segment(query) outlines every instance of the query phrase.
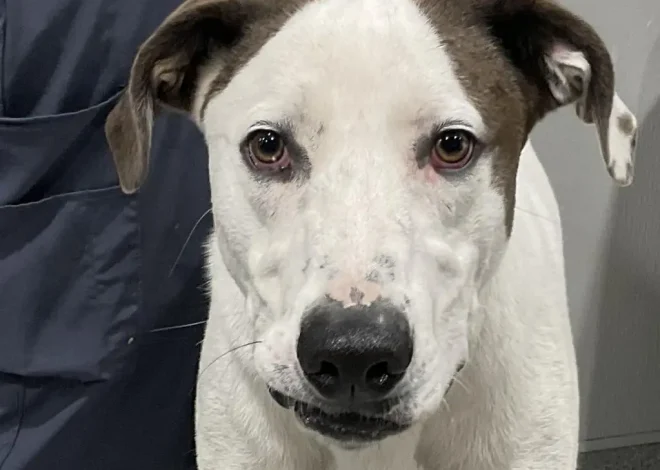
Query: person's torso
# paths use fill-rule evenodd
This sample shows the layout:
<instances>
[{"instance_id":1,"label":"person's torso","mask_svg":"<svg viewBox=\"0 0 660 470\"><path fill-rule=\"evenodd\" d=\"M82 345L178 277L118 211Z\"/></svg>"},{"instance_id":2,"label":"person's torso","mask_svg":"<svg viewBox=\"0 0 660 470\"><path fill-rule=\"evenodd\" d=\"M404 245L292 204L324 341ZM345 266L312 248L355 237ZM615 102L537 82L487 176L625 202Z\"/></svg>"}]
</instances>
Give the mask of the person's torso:
<instances>
[{"instance_id":1,"label":"person's torso","mask_svg":"<svg viewBox=\"0 0 660 470\"><path fill-rule=\"evenodd\" d=\"M204 321L207 312L201 247L210 227L206 149L199 131L182 116L166 115L156 123L149 180L138 194L127 196L121 192L104 136L103 123L125 85L136 48L182 0L0 0L0 470L97 470L190 469L194 464L192 410L198 353L204 325L155 332L162 328Z\"/></svg>"}]
</instances>

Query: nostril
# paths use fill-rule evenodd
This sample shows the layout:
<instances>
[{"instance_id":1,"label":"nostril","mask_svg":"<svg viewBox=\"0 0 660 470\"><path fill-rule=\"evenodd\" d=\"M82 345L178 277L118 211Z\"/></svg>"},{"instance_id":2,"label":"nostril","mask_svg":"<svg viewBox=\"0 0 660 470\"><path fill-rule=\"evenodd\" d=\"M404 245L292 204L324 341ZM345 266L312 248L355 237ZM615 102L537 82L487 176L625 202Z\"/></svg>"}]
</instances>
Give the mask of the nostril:
<instances>
[{"instance_id":1,"label":"nostril","mask_svg":"<svg viewBox=\"0 0 660 470\"><path fill-rule=\"evenodd\" d=\"M365 380L367 387L374 392L382 394L388 392L393 389L396 384L403 378L404 373L396 373L391 370L387 362L379 362L368 369L366 373Z\"/></svg>"},{"instance_id":2,"label":"nostril","mask_svg":"<svg viewBox=\"0 0 660 470\"><path fill-rule=\"evenodd\" d=\"M340 378L340 374L339 369L335 365L331 363L326 361L321 361L321 367L318 373L314 374L318 382L322 384L325 387L329 387L334 386L338 383Z\"/></svg>"},{"instance_id":3,"label":"nostril","mask_svg":"<svg viewBox=\"0 0 660 470\"><path fill-rule=\"evenodd\" d=\"M337 366L327 361L321 361L317 370L313 371L306 371L306 375L309 381L323 394L332 394L340 385L340 372Z\"/></svg>"},{"instance_id":4,"label":"nostril","mask_svg":"<svg viewBox=\"0 0 660 470\"><path fill-rule=\"evenodd\" d=\"M379 389L384 387L390 379L390 375L388 371L388 366L386 362L381 362L371 367L367 370L366 377L366 381L369 387L373 389Z\"/></svg>"},{"instance_id":5,"label":"nostril","mask_svg":"<svg viewBox=\"0 0 660 470\"><path fill-rule=\"evenodd\" d=\"M329 362L325 361L321 361L321 366L319 372L320 375L336 378L340 377L339 376L339 369L333 364Z\"/></svg>"}]
</instances>

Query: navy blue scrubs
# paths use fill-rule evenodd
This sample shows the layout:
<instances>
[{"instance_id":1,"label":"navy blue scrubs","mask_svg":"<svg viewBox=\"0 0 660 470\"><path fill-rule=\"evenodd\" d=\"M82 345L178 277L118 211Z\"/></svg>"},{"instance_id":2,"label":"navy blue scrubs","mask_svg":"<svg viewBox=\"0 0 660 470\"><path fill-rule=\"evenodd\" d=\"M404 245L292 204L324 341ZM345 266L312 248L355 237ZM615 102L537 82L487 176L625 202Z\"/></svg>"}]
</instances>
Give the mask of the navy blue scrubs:
<instances>
[{"instance_id":1,"label":"navy blue scrubs","mask_svg":"<svg viewBox=\"0 0 660 470\"><path fill-rule=\"evenodd\" d=\"M182 0L0 0L0 470L185 470L194 468L193 403L202 325L162 331L162 328L204 321L207 312L202 245L210 229L207 153L200 132L185 118L166 114L156 122L148 181L135 196L122 194L104 135L104 120L126 85L136 48Z\"/></svg>"}]
</instances>

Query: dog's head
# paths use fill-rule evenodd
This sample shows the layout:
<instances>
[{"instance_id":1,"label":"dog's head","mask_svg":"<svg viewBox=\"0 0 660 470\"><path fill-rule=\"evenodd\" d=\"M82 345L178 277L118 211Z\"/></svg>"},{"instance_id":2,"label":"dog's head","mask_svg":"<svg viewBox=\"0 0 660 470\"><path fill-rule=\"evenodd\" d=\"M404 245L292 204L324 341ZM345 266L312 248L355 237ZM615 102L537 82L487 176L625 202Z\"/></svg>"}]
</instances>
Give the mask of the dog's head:
<instances>
[{"instance_id":1,"label":"dog's head","mask_svg":"<svg viewBox=\"0 0 660 470\"><path fill-rule=\"evenodd\" d=\"M518 159L533 126L551 110L574 104L582 121L594 124L609 174L622 186L631 183L636 120L615 93L612 62L604 44L590 25L547 0L188 0L139 49L125 95L108 119L107 134L124 191L135 191L146 176L153 119L160 108L172 109L189 115L200 127L208 143L215 229L225 264L246 297L246 312L227 332L235 343L259 339L249 365L280 404L293 407L305 426L343 442L370 441L395 433L437 409L457 369L466 360L480 288L496 268L513 227Z\"/></svg>"}]
</instances>

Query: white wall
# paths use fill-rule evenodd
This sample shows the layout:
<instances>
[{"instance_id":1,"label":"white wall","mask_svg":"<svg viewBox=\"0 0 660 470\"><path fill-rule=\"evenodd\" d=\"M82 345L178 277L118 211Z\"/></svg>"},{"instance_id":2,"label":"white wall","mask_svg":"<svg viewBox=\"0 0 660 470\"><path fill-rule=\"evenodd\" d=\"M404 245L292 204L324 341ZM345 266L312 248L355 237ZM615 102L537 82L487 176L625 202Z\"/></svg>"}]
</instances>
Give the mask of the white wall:
<instances>
[{"instance_id":1,"label":"white wall","mask_svg":"<svg viewBox=\"0 0 660 470\"><path fill-rule=\"evenodd\" d=\"M556 192L563 216L569 299L579 361L582 392L582 436L586 448L597 448L649 441L660 441L660 0L560 0L563 4L589 21L601 35L610 49L614 60L619 94L637 116L641 127L636 164L636 180L632 187L618 190L610 181L598 149L595 130L579 122L573 110L564 110L549 117L537 127L532 138L536 149L548 172Z\"/></svg>"}]
</instances>

